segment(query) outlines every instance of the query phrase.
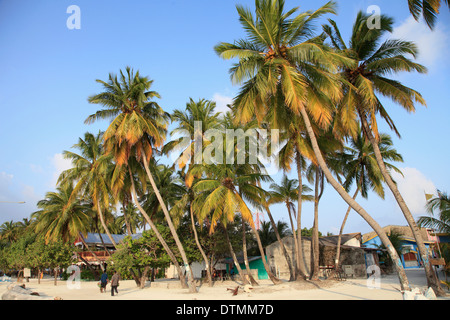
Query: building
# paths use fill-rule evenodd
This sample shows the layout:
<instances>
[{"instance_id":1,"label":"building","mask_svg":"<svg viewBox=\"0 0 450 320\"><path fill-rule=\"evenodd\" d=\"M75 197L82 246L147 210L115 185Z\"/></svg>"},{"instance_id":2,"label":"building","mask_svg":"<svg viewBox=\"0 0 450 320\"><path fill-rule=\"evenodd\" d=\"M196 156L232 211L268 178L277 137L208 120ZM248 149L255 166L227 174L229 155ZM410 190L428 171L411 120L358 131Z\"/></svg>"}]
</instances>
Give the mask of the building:
<instances>
[{"instance_id":1,"label":"building","mask_svg":"<svg viewBox=\"0 0 450 320\"><path fill-rule=\"evenodd\" d=\"M249 266L251 275L256 279L254 280L260 280L269 279L268 275L265 269L261 256L256 256L254 257L248 257ZM220 261L226 265L226 274L232 274L237 275L239 274L238 270L235 266L232 258L227 258ZM238 262L243 272L246 271L245 261L243 257L237 257Z\"/></svg>"},{"instance_id":2,"label":"building","mask_svg":"<svg viewBox=\"0 0 450 320\"><path fill-rule=\"evenodd\" d=\"M74 245L83 250L78 253L81 261L80 262L92 264L96 265L104 263L115 250L115 248L108 235L100 233L89 233L85 236L80 234L75 241ZM117 244L121 242L127 235L122 235L112 234L111 236ZM140 238L143 234L136 234L132 235L133 240Z\"/></svg>"},{"instance_id":3,"label":"building","mask_svg":"<svg viewBox=\"0 0 450 320\"><path fill-rule=\"evenodd\" d=\"M356 277L367 277L367 268L372 265L378 265L377 253L378 249L366 248L361 247L361 233L354 233L342 235L341 245L340 264L347 274ZM288 265L278 242L276 242L266 247L266 252L269 265L273 273L280 279L289 279L290 275ZM338 236L330 236L319 238L320 258L320 266L322 270L335 266L336 252L337 250ZM302 244L304 263L307 274L311 273L311 237L302 237ZM282 241L293 263L295 263L295 246L293 237L285 237Z\"/></svg>"},{"instance_id":4,"label":"building","mask_svg":"<svg viewBox=\"0 0 450 320\"><path fill-rule=\"evenodd\" d=\"M418 247L412 232L409 226L395 226L391 225L383 228L388 236L392 233L396 233L400 234L401 243L400 256L404 268L415 268L423 266L422 260L418 252ZM425 244L426 249L430 257L434 257L433 247L436 243L436 238L434 238L429 229L424 228L420 228L420 233ZM362 244L367 247L372 248L379 248L382 244L378 236L374 231L363 235Z\"/></svg>"}]
</instances>

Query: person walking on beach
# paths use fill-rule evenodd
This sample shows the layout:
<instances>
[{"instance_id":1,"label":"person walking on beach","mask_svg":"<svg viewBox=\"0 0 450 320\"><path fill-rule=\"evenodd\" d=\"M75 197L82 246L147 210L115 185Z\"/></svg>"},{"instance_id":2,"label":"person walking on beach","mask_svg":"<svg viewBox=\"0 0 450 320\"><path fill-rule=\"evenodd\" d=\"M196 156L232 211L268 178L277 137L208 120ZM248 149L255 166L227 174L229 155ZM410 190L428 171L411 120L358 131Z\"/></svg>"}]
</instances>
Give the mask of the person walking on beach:
<instances>
[{"instance_id":1,"label":"person walking on beach","mask_svg":"<svg viewBox=\"0 0 450 320\"><path fill-rule=\"evenodd\" d=\"M117 287L119 286L119 275L117 271L115 271L114 274L111 279L111 296L114 296L114 293L115 291L117 295L118 293Z\"/></svg>"},{"instance_id":2,"label":"person walking on beach","mask_svg":"<svg viewBox=\"0 0 450 320\"><path fill-rule=\"evenodd\" d=\"M102 294L105 290L106 293L106 286L108 282L108 276L106 272L106 270L105 270L102 275L100 281L100 291Z\"/></svg>"}]
</instances>

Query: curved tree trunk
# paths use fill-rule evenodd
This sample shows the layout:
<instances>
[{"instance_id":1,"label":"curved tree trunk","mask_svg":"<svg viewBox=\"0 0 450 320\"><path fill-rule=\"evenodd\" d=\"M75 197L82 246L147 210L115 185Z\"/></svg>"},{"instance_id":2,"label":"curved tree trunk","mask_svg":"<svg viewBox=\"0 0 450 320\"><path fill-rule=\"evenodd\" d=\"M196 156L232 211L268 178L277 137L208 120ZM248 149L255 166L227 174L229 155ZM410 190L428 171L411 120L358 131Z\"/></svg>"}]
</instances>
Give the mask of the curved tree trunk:
<instances>
[{"instance_id":1,"label":"curved tree trunk","mask_svg":"<svg viewBox=\"0 0 450 320\"><path fill-rule=\"evenodd\" d=\"M303 260L303 257L300 261L300 250L301 252L304 250L300 249L301 244L302 243L298 241L298 234L296 233L293 221L292 214L290 208L289 203L286 203L286 205L288 212L290 222L293 236L294 248L295 252L296 270L296 275L295 279L298 280L298 277L301 276L302 272L300 272L300 266Z\"/></svg>"},{"instance_id":2,"label":"curved tree trunk","mask_svg":"<svg viewBox=\"0 0 450 320\"><path fill-rule=\"evenodd\" d=\"M275 276L271 271L269 266L266 260L266 258L263 246L258 233L255 227L254 228L254 224L251 225L252 229L252 230L256 238L261 255L261 258L265 269L267 274L268 274L270 280L276 285L282 283L282 281Z\"/></svg>"},{"instance_id":3,"label":"curved tree trunk","mask_svg":"<svg viewBox=\"0 0 450 320\"><path fill-rule=\"evenodd\" d=\"M338 270L340 266L340 251L343 232L345 225L352 208L349 206L344 218L343 222L341 226L340 231L338 238L337 248L335 262L335 270ZM360 190L359 185L353 197L354 200L356 200L356 198Z\"/></svg>"},{"instance_id":4,"label":"curved tree trunk","mask_svg":"<svg viewBox=\"0 0 450 320\"><path fill-rule=\"evenodd\" d=\"M249 283L244 274L243 273L242 268L241 268L235 253L232 246L231 242L229 238L228 232L226 227L225 226L223 227L226 238L227 244L228 244L231 256L240 276L241 280L242 281L244 285Z\"/></svg>"},{"instance_id":5,"label":"curved tree trunk","mask_svg":"<svg viewBox=\"0 0 450 320\"><path fill-rule=\"evenodd\" d=\"M211 272L211 270L208 259L200 243L198 236L197 231L195 227L194 216L193 211L191 206L189 206L190 215L192 227L196 243L199 250L200 251L205 263L206 272L207 274L208 284L210 287L213 286L213 282Z\"/></svg>"},{"instance_id":6,"label":"curved tree trunk","mask_svg":"<svg viewBox=\"0 0 450 320\"><path fill-rule=\"evenodd\" d=\"M189 292L193 293L197 293L197 289L195 283L193 273L191 269L184 249L178 236L169 213L166 206L156 185L154 181L153 176L150 171L146 157L145 152L142 152L142 158L145 170L152 186L154 192L162 209L164 214L170 230L180 253L184 263L184 267L188 275L188 280Z\"/></svg>"},{"instance_id":7,"label":"curved tree trunk","mask_svg":"<svg viewBox=\"0 0 450 320\"><path fill-rule=\"evenodd\" d=\"M135 199L135 203L138 209L144 217L152 230L154 231L157 238L163 246L169 256L177 271L180 278L181 284L183 288L187 288L187 286L184 273L181 268L174 254L162 236L157 229L155 225L146 212L139 203L135 187L134 181L132 177L131 169L128 168L130 174L132 195L133 195Z\"/></svg>"},{"instance_id":8,"label":"curved tree trunk","mask_svg":"<svg viewBox=\"0 0 450 320\"><path fill-rule=\"evenodd\" d=\"M265 208L272 226L274 230L277 240L281 248L283 254L287 262L290 273L290 277L289 281L294 281L295 279L295 268L294 268L290 257L282 240L278 231L277 226L272 216L268 205L266 205Z\"/></svg>"},{"instance_id":9,"label":"curved tree trunk","mask_svg":"<svg viewBox=\"0 0 450 320\"><path fill-rule=\"evenodd\" d=\"M117 249L117 244L114 240L105 222L101 208L100 202L97 198L97 210L102 226L107 234L111 242L116 249Z\"/></svg>"},{"instance_id":10,"label":"curved tree trunk","mask_svg":"<svg viewBox=\"0 0 450 320\"><path fill-rule=\"evenodd\" d=\"M316 137L310 122L309 117L304 105L299 105L301 114L306 126L307 132L312 144L317 161L328 181L344 200L348 204L371 226L387 249L397 272L402 290L411 290L408 280L401 261L391 242L384 231L378 223L351 197L333 176L326 163L322 155L316 139Z\"/></svg>"},{"instance_id":11,"label":"curved tree trunk","mask_svg":"<svg viewBox=\"0 0 450 320\"><path fill-rule=\"evenodd\" d=\"M366 136L372 144L377 163L384 178L386 183L389 187L397 202L401 210L411 229L417 244L420 255L423 262L428 283L428 286L433 288L437 295L444 296L445 292L442 288L437 280L436 276L430 263L427 251L419 229L407 205L398 189L397 185L393 181L384 163L379 147L378 142L374 136L372 131L364 114L363 114L358 110L364 132Z\"/></svg>"},{"instance_id":12,"label":"curved tree trunk","mask_svg":"<svg viewBox=\"0 0 450 320\"><path fill-rule=\"evenodd\" d=\"M246 271L250 281L251 285L258 286L259 286L258 282L256 281L251 273L251 270L249 264L247 252L246 232L246 228L244 219L242 217L242 230L243 236L242 234L243 240L243 252L244 262L246 267Z\"/></svg>"},{"instance_id":13,"label":"curved tree trunk","mask_svg":"<svg viewBox=\"0 0 450 320\"><path fill-rule=\"evenodd\" d=\"M299 185L298 197L297 210L297 244L298 248L297 259L297 267L296 278L300 277L301 279L306 280L306 270L304 262L303 248L302 241L302 235L301 233L302 229L301 225L302 203L303 185L302 180L302 157L299 151L297 149L296 153L296 157L297 173Z\"/></svg>"}]
</instances>

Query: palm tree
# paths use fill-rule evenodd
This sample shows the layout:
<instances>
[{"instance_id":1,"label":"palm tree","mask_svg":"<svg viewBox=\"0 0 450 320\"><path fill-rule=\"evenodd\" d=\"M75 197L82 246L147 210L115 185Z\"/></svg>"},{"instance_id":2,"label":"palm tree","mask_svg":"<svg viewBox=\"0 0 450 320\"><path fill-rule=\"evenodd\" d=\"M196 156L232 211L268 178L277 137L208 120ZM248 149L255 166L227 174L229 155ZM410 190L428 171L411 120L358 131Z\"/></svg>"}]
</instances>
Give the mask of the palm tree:
<instances>
[{"instance_id":1,"label":"palm tree","mask_svg":"<svg viewBox=\"0 0 450 320\"><path fill-rule=\"evenodd\" d=\"M103 137L103 133L99 132L96 136L88 132L84 134L84 139L80 138L78 143L72 147L79 150L81 154L68 151L63 152L64 157L72 161L73 168L63 171L58 179L58 184L65 185L74 185L73 189L68 202L68 205L78 197L84 198L86 202L92 201L103 228L107 234L112 244L117 248L117 244L111 234L104 217L103 210L110 208L110 191L108 174L111 167L112 156L104 154L104 150L102 142Z\"/></svg>"},{"instance_id":2,"label":"palm tree","mask_svg":"<svg viewBox=\"0 0 450 320\"><path fill-rule=\"evenodd\" d=\"M205 173L206 178L198 180L193 187L194 191L199 194L194 203L194 209L199 210L201 217L205 217L211 214L210 221L210 232L213 232L219 221L226 227L227 222L232 222L237 212L239 212L244 220L249 224L257 241L265 269L269 277L274 284L280 283L280 280L276 278L270 270L265 258L263 249L259 235L255 227L252 214L244 200L257 204L264 193L262 189L256 186L257 181L265 178L261 174L257 173L253 170L254 166L247 164L242 165L230 164L220 164L216 165L199 165L192 168L189 174L196 175L200 175ZM235 255L231 252L241 276L242 274ZM246 282L244 277L242 282Z\"/></svg>"},{"instance_id":3,"label":"palm tree","mask_svg":"<svg viewBox=\"0 0 450 320\"><path fill-rule=\"evenodd\" d=\"M192 185L187 184L184 188L184 192L180 199L177 201L171 209L171 213L175 219L181 220L182 216L188 211L190 217L192 230L194 234L195 241L205 263L206 272L209 286L213 286L213 280L211 266L208 258L200 242L195 221L196 216L198 219L198 212L194 214L193 202L196 196L192 187ZM179 171L178 173L182 180L186 181L186 173ZM200 226L202 224L201 219L199 222ZM195 184L195 181L192 182Z\"/></svg>"},{"instance_id":4,"label":"palm tree","mask_svg":"<svg viewBox=\"0 0 450 320\"><path fill-rule=\"evenodd\" d=\"M356 119L359 118L363 132L373 146L374 154L384 180L394 196L400 208L412 231L425 267L428 283L438 294L445 294L434 276L434 272L429 262L428 254L419 229L405 201L391 177L388 169L385 165L378 145L379 137L376 115L379 114L396 133L400 135L393 121L379 99L379 95L389 98L409 112L415 111L415 103L426 104L422 96L416 91L403 85L398 81L388 78L389 75L398 73L403 71L424 73L427 71L425 67L412 61L409 56L415 58L418 52L416 45L411 42L392 39L382 41L384 36L393 30L393 20L387 16L381 15L380 29L369 29L366 23L369 15L359 12L355 21L349 47L343 41L338 28L335 22L330 21L331 26L325 27L324 30L332 40L337 51L341 52L354 60L356 65L352 68L346 68L342 70L344 96L338 109L339 119L343 123L342 127L354 137L356 128Z\"/></svg>"},{"instance_id":5,"label":"palm tree","mask_svg":"<svg viewBox=\"0 0 450 320\"><path fill-rule=\"evenodd\" d=\"M215 112L216 102L202 99L197 102L190 98L184 111L176 109L171 116L172 121L177 123L177 128L170 133L173 136L178 134L182 136L175 140L168 142L162 149L162 154L170 154L181 148L184 148L176 160L181 170L185 170L189 171L194 163L198 163L200 159L195 159L196 152L203 152L203 150L210 142L205 137L205 131L222 128L222 122L220 119L220 113ZM194 215L198 217L198 213L194 214L193 206L192 202L194 201L196 195L192 188L195 178L193 175L187 174L184 171L179 173L185 181L186 189L185 193L172 209L176 216L181 217L188 210L190 217L196 243L203 258L205 263L209 286L213 285L210 265L207 257L200 243L195 225ZM196 142L200 140L202 144L202 150L196 150ZM183 145L184 138L191 142L187 145ZM202 156L201 163L204 161Z\"/></svg>"},{"instance_id":6,"label":"palm tree","mask_svg":"<svg viewBox=\"0 0 450 320\"><path fill-rule=\"evenodd\" d=\"M348 191L355 182L356 190L353 198L355 199L361 193L362 197L367 200L370 189L383 199L385 196L382 176L376 161L372 145L363 135L359 127L356 138L351 138L348 145L343 152L338 152L334 158L329 162L336 162L336 167L340 167L345 180L343 184L344 188ZM385 164L391 171L395 171L401 174L400 170L388 161L403 162L403 158L393 147L393 143L391 137L386 134L381 134L379 144ZM338 241L335 263L336 270L340 265L340 247L342 234L351 209L350 206L346 213L341 226Z\"/></svg>"},{"instance_id":7,"label":"palm tree","mask_svg":"<svg viewBox=\"0 0 450 320\"><path fill-rule=\"evenodd\" d=\"M161 98L156 91L148 91L154 82L146 77L141 77L138 71L136 73L128 66L125 74L120 70L120 81L115 74L110 74L107 82L96 80L103 85L105 92L89 97L89 103L104 105L106 109L100 110L86 119L85 123L91 123L98 119L107 118L114 118L104 135L105 146L108 153L113 155L118 168L128 165L130 158L134 158L143 165L148 178L161 207L170 230L188 272L188 283L190 292L197 292L192 271L189 267L189 263L185 251L177 234L168 210L158 190L149 167L149 162L153 154L153 147L158 148L163 146L167 129L167 121L169 117L156 102L152 101L153 98Z\"/></svg>"},{"instance_id":8,"label":"palm tree","mask_svg":"<svg viewBox=\"0 0 450 320\"><path fill-rule=\"evenodd\" d=\"M444 233L450 233L450 199L447 193L438 191L438 197L431 198L427 203L427 210L431 215L430 217L426 216L420 217L418 221L418 225L422 227L427 227L432 228L439 232ZM436 217L435 215L435 211L439 211Z\"/></svg>"},{"instance_id":9,"label":"palm tree","mask_svg":"<svg viewBox=\"0 0 450 320\"><path fill-rule=\"evenodd\" d=\"M413 16L417 22L422 14L425 21L430 28L430 29L434 29L436 21L437 15L439 14L440 8L442 3L440 2L446 3L450 10L450 2L447 0L408 0L408 4L410 12Z\"/></svg>"},{"instance_id":10,"label":"palm tree","mask_svg":"<svg viewBox=\"0 0 450 320\"><path fill-rule=\"evenodd\" d=\"M292 15L297 12L297 8L284 13L284 0L256 0L256 20L250 11L240 6L237 7L241 22L247 34L248 40L238 40L234 44L222 43L215 47L216 52L225 59L239 58L239 62L231 70L232 81L241 84L245 81L240 92L233 102L239 111L239 119L244 123L255 117L261 122L270 106L281 103L302 117L318 163L328 181L344 200L358 212L379 235L381 240L390 248L388 237L377 222L347 193L333 176L322 156L310 118L320 127L325 128L331 124L334 103L341 97L342 93L334 72L343 66L351 67L356 62L328 49L319 38L311 39L311 28L316 19L326 13L336 13L334 2L329 2L314 12L301 13L292 19ZM395 263L402 288L409 291L409 284L399 258L395 251L389 250Z\"/></svg>"},{"instance_id":11,"label":"palm tree","mask_svg":"<svg viewBox=\"0 0 450 320\"><path fill-rule=\"evenodd\" d=\"M35 227L38 234L42 234L47 242L58 241L62 239L65 243L78 236L80 232L84 234L89 232L92 220L90 213L91 207L79 199L71 199L74 188L71 184L58 186L56 192L47 192L45 199L38 201L37 206L40 210L32 213L32 217L36 219L37 222Z\"/></svg>"},{"instance_id":12,"label":"palm tree","mask_svg":"<svg viewBox=\"0 0 450 320\"><path fill-rule=\"evenodd\" d=\"M166 154L172 153L181 148L183 148L178 157L177 160L180 169L184 169L186 165L190 165L194 164L194 161L198 163L198 159L194 159L196 152L202 151L204 150L195 150L196 146L195 143L200 137L204 149L210 142L206 140L204 135L206 131L214 129L220 129L222 126L222 122L220 119L220 112L215 112L216 102L203 99L201 99L197 102L190 98L190 100L186 105L185 111L177 110L174 111L171 117L172 121L177 123L177 127L171 132L171 136L178 135L182 135L178 138L169 142L163 147L162 152ZM187 139L191 142L187 145L183 145L183 139ZM201 132L196 132L196 130L201 129Z\"/></svg>"},{"instance_id":13,"label":"palm tree","mask_svg":"<svg viewBox=\"0 0 450 320\"><path fill-rule=\"evenodd\" d=\"M16 223L15 223L11 220L12 221L7 221L3 223L0 227L0 240L3 240L10 243L18 239L18 229Z\"/></svg>"},{"instance_id":14,"label":"palm tree","mask_svg":"<svg viewBox=\"0 0 450 320\"><path fill-rule=\"evenodd\" d=\"M304 124L301 118L285 106L281 104L271 108L268 120L272 128L288 128L282 132L284 133L282 139L285 143L278 155L280 159L280 167L288 173L291 169L291 163L294 162L297 169L298 188L297 211L297 246L299 249L297 260L297 271L295 275L300 277L306 280L306 272L304 264L300 262L303 261L302 239L301 231L302 203L303 185L302 181L303 177L303 173L306 167L306 162L305 158L315 161L315 156L307 137Z\"/></svg>"},{"instance_id":15,"label":"palm tree","mask_svg":"<svg viewBox=\"0 0 450 320\"><path fill-rule=\"evenodd\" d=\"M270 185L271 192L270 193L270 200L269 200L271 204L281 203L285 204L287 209L292 232L294 239L294 244L296 256L296 264L301 270L305 270L305 267L303 265L303 251L301 243L302 242L297 240L298 235L295 226L293 217L295 217L296 208L294 202L298 201L299 197L298 196L298 180L294 179L289 179L286 174L282 177L280 185L274 183ZM302 190L304 194L301 197L303 201L311 201L312 197L306 194L305 193L312 191L307 185L303 185ZM306 273L303 274L306 276Z\"/></svg>"}]
</instances>

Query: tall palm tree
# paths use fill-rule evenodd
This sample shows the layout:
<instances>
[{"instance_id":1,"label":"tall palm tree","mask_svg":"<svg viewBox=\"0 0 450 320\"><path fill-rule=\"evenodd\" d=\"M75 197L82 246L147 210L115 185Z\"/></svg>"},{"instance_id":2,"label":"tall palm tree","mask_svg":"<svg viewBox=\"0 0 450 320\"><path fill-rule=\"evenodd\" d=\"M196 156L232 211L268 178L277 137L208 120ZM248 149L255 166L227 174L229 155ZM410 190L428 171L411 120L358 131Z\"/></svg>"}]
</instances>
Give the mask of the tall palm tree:
<instances>
[{"instance_id":1,"label":"tall palm tree","mask_svg":"<svg viewBox=\"0 0 450 320\"><path fill-rule=\"evenodd\" d=\"M297 169L298 188L297 211L297 247L299 250L297 259L297 271L295 275L300 277L306 280L306 271L303 263L302 236L301 232L302 228L301 222L302 214L302 196L303 192L302 187L303 173L306 167L306 159L310 159L311 161L315 161L314 153L309 142L305 128L304 123L300 117L280 103L271 108L268 118L271 128L288 128L283 131L282 139L285 143L278 155L281 168L288 172L291 170L291 164L294 163Z\"/></svg>"},{"instance_id":2,"label":"tall palm tree","mask_svg":"<svg viewBox=\"0 0 450 320\"><path fill-rule=\"evenodd\" d=\"M281 184L272 183L270 186L271 191L270 194L270 204L283 203L287 209L292 232L294 240L294 246L296 255L296 259L295 259L297 267L301 268L302 270L306 270L303 264L304 259L303 256L303 252L301 244L297 239L298 235L296 231L296 224L294 224L294 221L296 209L294 203L298 201L299 198L298 193L299 188L298 187L299 182L295 179L289 179L285 173L281 180ZM306 185L303 185L302 189L303 193L301 197L302 201L311 201L313 198L305 193L313 191ZM305 271L303 271L305 276L306 276Z\"/></svg>"},{"instance_id":3,"label":"tall palm tree","mask_svg":"<svg viewBox=\"0 0 450 320\"><path fill-rule=\"evenodd\" d=\"M191 97L184 111L176 109L171 116L172 121L177 123L177 128L172 131L170 135L182 135L178 139L168 142L162 149L162 154L171 154L182 148L182 149L176 161L181 170L180 174L185 181L186 188L186 192L172 209L175 216L180 217L188 210L191 219L191 223L196 243L203 258L205 263L209 285L213 286L212 271L209 261L200 243L195 225L195 219L198 215L193 208L193 202L196 196L192 188L195 179L194 175L187 174L194 164L199 162L204 163L204 159L195 159L196 152L203 152L204 148L210 143L205 137L205 131L223 128L220 118L220 113L215 112L216 102L202 99L196 102ZM201 141L202 145L201 150L196 150L198 141ZM186 145L183 145L184 138L190 142Z\"/></svg>"},{"instance_id":4,"label":"tall palm tree","mask_svg":"<svg viewBox=\"0 0 450 320\"><path fill-rule=\"evenodd\" d=\"M376 161L372 146L369 141L365 138L359 127L356 138L351 138L344 151L338 152L334 158L329 161L336 162L336 166L342 168L342 174L345 178L343 185L348 192L354 183L356 185L356 190L353 198L355 199L361 193L362 197L367 199L370 191L374 192L384 200L385 195L382 176ZM382 153L385 164L391 171L395 171L401 174L401 171L390 162L403 162L402 156L393 147L393 143L391 137L385 133L380 135L379 147ZM340 247L343 231L351 209L349 206L344 217L339 233L336 257L335 262L336 269L338 269L340 264Z\"/></svg>"},{"instance_id":5,"label":"tall palm tree","mask_svg":"<svg viewBox=\"0 0 450 320\"><path fill-rule=\"evenodd\" d=\"M369 29L366 23L369 15L359 12L354 25L349 47L343 41L338 28L335 22L330 21L331 26L325 27L324 30L332 40L336 50L355 60L354 68L346 68L342 70L344 96L338 108L339 115L338 119L343 119L344 125L351 135L355 136L356 124L355 120L359 118L363 132L373 146L374 154L384 180L391 191L411 229L417 244L420 255L424 262L428 283L438 294L445 294L437 281L429 261L428 253L415 220L397 186L390 176L389 169L385 166L378 143L379 139L378 125L376 117L378 113L396 133L400 135L392 119L378 97L380 95L389 98L409 112L415 111L415 103L426 105L425 100L417 91L405 86L398 81L388 78L392 74L396 74L403 71L412 72L427 73L425 67L412 61L409 56L415 58L418 53L417 46L412 42L390 39L383 41L384 37L393 30L393 19L383 15L380 18L380 29Z\"/></svg>"},{"instance_id":6,"label":"tall palm tree","mask_svg":"<svg viewBox=\"0 0 450 320\"><path fill-rule=\"evenodd\" d=\"M215 47L216 52L224 59L239 58L239 62L231 70L232 81L244 85L233 103L240 111L239 119L244 123L256 116L261 122L270 107L282 101L285 106L302 117L318 163L328 181L344 200L367 221L387 247L396 267L402 288L406 290L410 289L408 281L397 254L391 247L388 237L381 227L342 187L330 171L321 153L311 121L311 117L317 125L324 128L331 124L335 102L343 95L335 73L339 67L346 66L350 67L356 63L341 54L328 49L319 38L311 38L313 24L316 19L324 14L336 12L334 2L329 2L314 12L305 12L292 17L297 12L297 8L284 13L284 0L256 0L256 19L248 9L237 6L241 23L247 34L247 39L237 40L234 44L222 43Z\"/></svg>"},{"instance_id":7,"label":"tall palm tree","mask_svg":"<svg viewBox=\"0 0 450 320\"><path fill-rule=\"evenodd\" d=\"M446 3L450 10L450 2L447 0L408 0L408 4L410 12L413 16L417 22L422 14L425 21L430 28L430 29L434 29L436 21L437 15L439 14L442 3Z\"/></svg>"},{"instance_id":8,"label":"tall palm tree","mask_svg":"<svg viewBox=\"0 0 450 320\"><path fill-rule=\"evenodd\" d=\"M99 104L107 108L98 111L86 119L86 123L91 123L99 119L106 118L113 119L104 135L105 146L108 153L113 155L117 166L127 166L130 158L136 159L144 168L151 185L161 207L170 230L181 256L185 267L188 272L188 284L190 292L197 292L192 271L189 267L189 263L184 249L178 236L166 205L159 192L149 167L149 163L153 154L153 148L163 147L167 129L167 122L169 117L153 99L161 97L156 91L149 91L153 83L149 78L140 76L139 71L135 72L128 66L125 74L120 70L120 81L115 74L110 74L108 81L96 80L103 85L105 92L89 97L88 102L95 104Z\"/></svg>"},{"instance_id":9,"label":"tall palm tree","mask_svg":"<svg viewBox=\"0 0 450 320\"><path fill-rule=\"evenodd\" d=\"M67 159L71 160L73 167L62 172L58 180L58 184L65 185L73 184L74 186L69 200L69 204L78 197L87 201L92 201L103 228L107 234L112 244L117 248L117 244L112 236L105 220L103 210L110 208L110 190L109 171L111 167L112 156L104 154L104 149L102 141L104 133L100 132L96 135L88 132L84 134L84 139L80 138L78 143L72 147L79 150L80 154L69 151L64 151L63 156Z\"/></svg>"},{"instance_id":10,"label":"tall palm tree","mask_svg":"<svg viewBox=\"0 0 450 320\"><path fill-rule=\"evenodd\" d=\"M35 229L38 234L42 234L47 242L63 240L64 242L68 242L78 236L80 232L86 234L90 229L92 220L90 213L91 207L77 198L71 199L74 188L70 183L66 185L59 186L55 192L47 192L45 199L38 201L37 206L40 210L32 213L32 217L36 219Z\"/></svg>"}]
</instances>

